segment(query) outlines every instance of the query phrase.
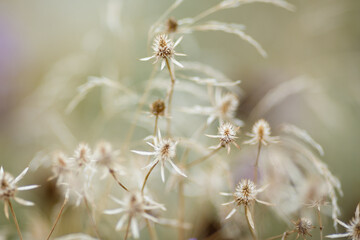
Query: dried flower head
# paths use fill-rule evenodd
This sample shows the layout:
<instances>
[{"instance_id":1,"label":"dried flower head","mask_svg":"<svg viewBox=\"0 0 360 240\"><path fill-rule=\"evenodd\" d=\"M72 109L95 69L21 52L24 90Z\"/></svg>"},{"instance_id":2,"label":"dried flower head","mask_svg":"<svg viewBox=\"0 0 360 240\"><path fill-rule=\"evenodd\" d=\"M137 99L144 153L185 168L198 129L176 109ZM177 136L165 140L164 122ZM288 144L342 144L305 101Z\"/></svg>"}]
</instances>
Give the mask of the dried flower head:
<instances>
[{"instance_id":1,"label":"dried flower head","mask_svg":"<svg viewBox=\"0 0 360 240\"><path fill-rule=\"evenodd\" d=\"M312 224L311 220L310 220L306 218L301 218L294 222L292 223L295 225L295 229L294 230L297 234L296 240L300 236L302 236L305 240L307 235L311 237L312 236L309 232L314 228L315 228Z\"/></svg>"},{"instance_id":2,"label":"dried flower head","mask_svg":"<svg viewBox=\"0 0 360 240\"><path fill-rule=\"evenodd\" d=\"M252 181L248 179L242 179L238 184L236 188L234 193L221 193L221 195L228 196L233 196L234 200L230 201L221 205L227 205L235 203L236 206L233 208L231 212L227 215L226 219L230 218L236 211L236 207L239 206L246 206L246 207L250 205L255 201L259 203L267 205L271 205L271 204L260 200L256 197L258 193L264 191L267 186L263 186L262 188L258 189L257 190L256 186L253 181Z\"/></svg>"},{"instance_id":3,"label":"dried flower head","mask_svg":"<svg viewBox=\"0 0 360 240\"><path fill-rule=\"evenodd\" d=\"M112 146L109 142L103 141L99 143L96 146L93 157L95 162L100 165L104 166L108 168L113 168L115 164L116 166L117 159L120 153L120 151L116 150L114 151Z\"/></svg>"},{"instance_id":4,"label":"dried flower head","mask_svg":"<svg viewBox=\"0 0 360 240\"><path fill-rule=\"evenodd\" d=\"M92 153L90 147L86 144L84 143L80 143L74 153L74 157L70 159L72 160L76 163L78 167L83 167L91 163L92 161Z\"/></svg>"},{"instance_id":5,"label":"dried flower head","mask_svg":"<svg viewBox=\"0 0 360 240\"><path fill-rule=\"evenodd\" d=\"M172 18L169 18L166 22L166 32L168 33L172 33L176 32L178 27L178 23L175 19L171 17Z\"/></svg>"},{"instance_id":6,"label":"dried flower head","mask_svg":"<svg viewBox=\"0 0 360 240\"><path fill-rule=\"evenodd\" d=\"M150 156L153 155L154 157L154 161L153 161L148 165L144 168L151 168L155 165L160 162L161 166L161 177L163 182L165 182L165 175L164 171L165 163L168 162L174 168L176 172L185 177L188 177L173 163L172 159L176 156L176 148L177 142L170 138L168 138L162 139L160 131L158 131L158 136L154 138L154 144L147 142L147 144L148 144L154 148L154 152L149 152L132 150L132 152L136 153L137 154Z\"/></svg>"},{"instance_id":7,"label":"dried flower head","mask_svg":"<svg viewBox=\"0 0 360 240\"><path fill-rule=\"evenodd\" d=\"M170 40L166 34L160 34L155 38L153 46L154 53L152 56L140 59L142 61L147 61L153 58L155 58L155 63L161 59L162 61L161 65L161 69L165 68L166 61L170 60L172 62L180 67L183 67L182 64L177 61L174 57L175 55L180 56L185 56L185 54L183 54L175 52L174 48L179 44L182 39L182 37L181 37L174 43L171 39Z\"/></svg>"},{"instance_id":8,"label":"dried flower head","mask_svg":"<svg viewBox=\"0 0 360 240\"><path fill-rule=\"evenodd\" d=\"M326 236L328 238L339 238L348 237L349 239L356 240L360 240L360 204L359 202L356 209L354 218L351 220L350 220L349 224L345 224L345 223L339 220L336 221L341 225L346 228L347 232L346 233L334 234Z\"/></svg>"},{"instance_id":9,"label":"dried flower head","mask_svg":"<svg viewBox=\"0 0 360 240\"><path fill-rule=\"evenodd\" d=\"M248 133L247 135L251 137L253 137L249 140L244 142L246 144L256 144L260 143L264 145L266 145L270 143L277 143L279 138L270 136L271 134L271 129L268 123L268 122L263 119L259 119L254 125L252 129L252 133Z\"/></svg>"},{"instance_id":10,"label":"dried flower head","mask_svg":"<svg viewBox=\"0 0 360 240\"><path fill-rule=\"evenodd\" d=\"M64 178L65 179L67 174L70 174L71 170L70 162L69 161L67 156L62 152L58 152L53 155L52 165L52 169L53 175L48 179L51 180L57 177L57 184L60 184L64 182Z\"/></svg>"},{"instance_id":11,"label":"dried flower head","mask_svg":"<svg viewBox=\"0 0 360 240\"><path fill-rule=\"evenodd\" d=\"M7 218L9 218L8 209L8 202L12 199L13 199L20 204L27 206L32 206L35 204L34 203L15 196L17 191L21 191L30 190L39 187L38 185L31 185L19 187L17 187L17 183L24 177L28 170L28 168L24 169L15 179L10 173L4 171L2 166L0 169L0 199L4 201L4 211Z\"/></svg>"},{"instance_id":12,"label":"dried flower head","mask_svg":"<svg viewBox=\"0 0 360 240\"><path fill-rule=\"evenodd\" d=\"M158 203L154 201L148 197L143 195L139 192L130 192L125 196L124 200L120 200L114 197L110 197L122 207L110 210L105 210L104 213L111 215L115 214L124 213L123 215L117 223L115 229L117 230L121 230L125 222L129 222L133 236L136 238L139 238L139 226L136 217L141 217L150 220L154 222L158 222L158 219L154 216L150 214L151 210L161 209L162 210L167 210L163 205Z\"/></svg>"},{"instance_id":13,"label":"dried flower head","mask_svg":"<svg viewBox=\"0 0 360 240\"><path fill-rule=\"evenodd\" d=\"M150 107L151 111L151 115L152 114L155 116L164 116L165 110L165 103L164 101L159 99L159 100L154 101L151 105Z\"/></svg>"},{"instance_id":14,"label":"dried flower head","mask_svg":"<svg viewBox=\"0 0 360 240\"><path fill-rule=\"evenodd\" d=\"M230 123L222 123L218 129L218 131L219 135L205 135L212 138L219 138L220 142L219 145L211 147L212 149L216 149L220 147L226 147L229 154L230 152L230 144L232 143L235 147L239 148L239 145L234 141L238 138L237 137L236 135L240 128L241 127L236 127Z\"/></svg>"}]
</instances>

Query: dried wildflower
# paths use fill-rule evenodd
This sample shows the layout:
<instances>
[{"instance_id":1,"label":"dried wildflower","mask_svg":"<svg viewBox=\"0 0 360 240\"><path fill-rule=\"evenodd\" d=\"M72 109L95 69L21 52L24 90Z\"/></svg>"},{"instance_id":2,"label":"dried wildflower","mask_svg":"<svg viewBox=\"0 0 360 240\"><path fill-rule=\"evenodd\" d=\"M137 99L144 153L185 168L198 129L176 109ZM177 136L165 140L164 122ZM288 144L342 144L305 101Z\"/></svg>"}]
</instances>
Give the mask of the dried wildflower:
<instances>
[{"instance_id":1,"label":"dried wildflower","mask_svg":"<svg viewBox=\"0 0 360 240\"><path fill-rule=\"evenodd\" d=\"M57 178L57 185L64 183L66 176L71 173L71 168L69 160L67 156L62 152L58 152L54 154L52 162L52 167L53 175L48 179L51 180Z\"/></svg>"},{"instance_id":2,"label":"dried wildflower","mask_svg":"<svg viewBox=\"0 0 360 240\"><path fill-rule=\"evenodd\" d=\"M95 152L94 150L93 158L96 164L103 166L109 169L113 169L117 167L118 165L117 160L120 153L121 152L119 150L115 150L114 151L112 146L109 142L103 141L96 145Z\"/></svg>"},{"instance_id":3,"label":"dried wildflower","mask_svg":"<svg viewBox=\"0 0 360 240\"><path fill-rule=\"evenodd\" d=\"M239 183L236 188L234 193L221 193L221 195L228 196L233 196L234 198L235 199L230 202L228 202L221 205L227 205L235 203L236 206L233 208L231 212L227 215L226 219L229 219L236 211L236 207L239 206L243 206L247 207L253 203L255 201L259 203L267 205L271 205L270 203L262 201L256 198L257 194L264 191L267 186L263 186L262 188L258 189L257 190L256 186L253 181L246 179L242 179Z\"/></svg>"},{"instance_id":4,"label":"dried wildflower","mask_svg":"<svg viewBox=\"0 0 360 240\"><path fill-rule=\"evenodd\" d=\"M174 43L171 39L170 40L166 34L160 34L155 38L153 46L154 53L152 56L140 59L142 61L147 61L153 58L157 59L153 62L155 63L161 59L162 59L161 68L161 70L165 67L166 61L170 60L172 62L180 67L183 67L182 64L177 61L174 57L175 55L178 56L185 56L185 54L183 54L175 52L174 48L179 44L182 39L182 37L181 37Z\"/></svg>"},{"instance_id":5,"label":"dried wildflower","mask_svg":"<svg viewBox=\"0 0 360 240\"><path fill-rule=\"evenodd\" d=\"M279 138L270 136L271 134L271 130L269 125L268 122L263 119L259 119L254 125L252 129L252 133L247 133L248 136L253 137L249 140L244 142L246 144L252 144L252 145L260 143L264 145L266 145L270 143L277 143Z\"/></svg>"},{"instance_id":6,"label":"dried wildflower","mask_svg":"<svg viewBox=\"0 0 360 240\"><path fill-rule=\"evenodd\" d=\"M311 237L312 236L309 232L314 228L315 228L312 224L311 220L310 220L306 218L302 218L292 223L295 225L295 229L294 230L297 234L296 240L300 236L302 236L305 240L307 235Z\"/></svg>"},{"instance_id":7,"label":"dried wildflower","mask_svg":"<svg viewBox=\"0 0 360 240\"><path fill-rule=\"evenodd\" d=\"M339 220L336 221L341 225L346 228L347 232L347 233L334 234L326 236L328 238L339 238L348 237L348 239L356 240L360 240L360 204L359 202L356 209L354 218L351 220L350 220L349 224L345 224L345 223Z\"/></svg>"},{"instance_id":8,"label":"dried wildflower","mask_svg":"<svg viewBox=\"0 0 360 240\"><path fill-rule=\"evenodd\" d=\"M218 129L219 135L205 135L212 138L219 138L220 142L219 145L211 147L211 149L216 149L222 147L226 147L228 152L229 154L230 152L230 144L232 143L235 147L239 148L239 146L235 141L237 138L236 134L239 130L240 127L236 127L234 126L230 123L222 123Z\"/></svg>"},{"instance_id":9,"label":"dried wildflower","mask_svg":"<svg viewBox=\"0 0 360 240\"><path fill-rule=\"evenodd\" d=\"M172 33L176 32L178 27L178 23L175 19L171 17L172 18L169 18L166 22L166 32L171 33Z\"/></svg>"},{"instance_id":10,"label":"dried wildflower","mask_svg":"<svg viewBox=\"0 0 360 240\"><path fill-rule=\"evenodd\" d=\"M144 168L153 168L156 164L161 163L161 177L163 182L165 182L165 178L164 167L166 162L170 163L170 165L174 168L176 172L185 177L188 177L173 163L172 159L176 156L176 148L177 142L170 138L168 138L162 139L160 131L158 131L158 136L154 138L154 144L147 142L147 144L148 144L154 148L154 152L149 152L132 150L132 153L133 152L140 155L150 156L154 156L154 160Z\"/></svg>"},{"instance_id":11,"label":"dried wildflower","mask_svg":"<svg viewBox=\"0 0 360 240\"><path fill-rule=\"evenodd\" d=\"M165 105L164 101L159 99L159 100L154 101L151 105L150 107L151 113L152 114L155 116L164 116L165 110Z\"/></svg>"},{"instance_id":12,"label":"dried wildflower","mask_svg":"<svg viewBox=\"0 0 360 240\"><path fill-rule=\"evenodd\" d=\"M24 177L28 170L28 168L24 169L15 179L10 173L4 171L2 166L0 169L0 199L4 201L4 211L7 218L9 218L8 206L11 199L13 199L20 204L27 206L32 206L35 204L34 203L15 196L17 191L21 191L30 190L39 187L39 185L31 185L19 187L17 187L17 183Z\"/></svg>"},{"instance_id":13,"label":"dried wildflower","mask_svg":"<svg viewBox=\"0 0 360 240\"><path fill-rule=\"evenodd\" d=\"M80 168L89 165L92 161L92 153L90 147L86 144L81 142L75 151L74 156L75 157L71 158Z\"/></svg>"},{"instance_id":14,"label":"dried wildflower","mask_svg":"<svg viewBox=\"0 0 360 240\"><path fill-rule=\"evenodd\" d=\"M110 197L122 207L110 210L105 210L104 213L110 215L124 213L123 215L117 223L115 229L120 231L127 220L128 224L127 229L131 228L131 231L134 237L135 238L139 238L139 226L136 217L141 217L149 220L154 222L158 222L158 219L154 216L150 214L151 210L161 209L162 210L166 210L164 206L154 201L148 197L143 195L139 192L129 192L125 197L123 201L118 199L114 197Z\"/></svg>"}]
</instances>

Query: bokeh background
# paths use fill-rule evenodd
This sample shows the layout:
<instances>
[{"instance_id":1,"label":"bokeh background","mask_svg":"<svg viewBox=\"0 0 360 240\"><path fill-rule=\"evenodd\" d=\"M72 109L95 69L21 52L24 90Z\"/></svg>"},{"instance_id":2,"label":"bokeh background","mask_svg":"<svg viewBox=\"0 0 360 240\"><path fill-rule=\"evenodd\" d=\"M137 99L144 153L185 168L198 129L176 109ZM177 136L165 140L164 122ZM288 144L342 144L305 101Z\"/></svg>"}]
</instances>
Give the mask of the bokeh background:
<instances>
[{"instance_id":1,"label":"bokeh background","mask_svg":"<svg viewBox=\"0 0 360 240\"><path fill-rule=\"evenodd\" d=\"M137 60L148 55L146 46L148 29L171 4L169 0L96 0L60 1L38 0L28 1L16 0L10 1L0 0L0 165L16 175L39 153L59 148L71 151L79 140L93 143L105 138L119 144L125 135L129 123L127 113L111 108L103 97L112 94L96 89L70 114L65 113L66 106L76 94L76 88L85 82L89 75L104 76L120 81L133 90L141 90L151 70L151 64L145 64ZM265 116L274 125L289 122L307 130L325 149L324 160L342 183L344 195L339 201L342 211L342 219L346 221L352 217L356 206L360 199L360 54L360 0L301 0L292 2L297 10L292 12L266 4L252 4L216 13L211 17L226 22L246 24L246 32L257 40L268 53L268 58L262 58L252 46L235 36L219 32L203 32L185 36L180 49L193 61L198 61L216 67L232 79L241 79L244 95L238 112L240 119L251 122L252 111L262 97L271 89L300 76L308 78L311 87L290 93L286 99L267 112ZM36 202L37 206L20 211L20 224L27 227L42 214L48 217L47 210L59 201L54 186L49 183L25 196ZM193 16L218 2L214 0L187 0L171 15L177 19ZM23 183L43 183L51 173L41 169L27 175ZM14 228L0 213L0 232L13 232Z\"/></svg>"}]
</instances>

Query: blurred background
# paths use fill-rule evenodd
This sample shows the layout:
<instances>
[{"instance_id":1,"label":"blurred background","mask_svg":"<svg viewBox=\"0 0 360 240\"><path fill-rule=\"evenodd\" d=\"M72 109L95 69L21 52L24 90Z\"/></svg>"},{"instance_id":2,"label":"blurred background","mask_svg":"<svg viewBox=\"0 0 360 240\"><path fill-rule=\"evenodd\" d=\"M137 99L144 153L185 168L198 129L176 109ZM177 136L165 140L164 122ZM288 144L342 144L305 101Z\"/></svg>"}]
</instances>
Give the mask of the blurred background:
<instances>
[{"instance_id":1,"label":"blurred background","mask_svg":"<svg viewBox=\"0 0 360 240\"><path fill-rule=\"evenodd\" d=\"M77 87L85 83L88 76L104 76L120 81L134 91L140 92L153 66L137 59L148 56L147 45L147 34L150 27L171 4L170 0L96 0L60 1L38 0L28 1L16 0L10 1L0 0L0 165L16 176L41 152L61 149L72 151L78 141L86 141L93 144L102 138L120 144L125 135L129 122L125 112L105 108L116 108L116 105L106 105L98 100L112 94L98 89L92 91L72 113L66 114L66 107L77 92ZM215 13L210 19L245 24L247 33L259 42L268 53L268 58L263 58L251 45L235 36L219 32L198 32L185 36L179 51L187 54L187 59L211 65L226 74L229 78L242 80L241 87L245 92L239 110L239 118L252 125L253 109L267 92L300 76L308 78L311 87L300 87L289 93L285 100L270 109L263 115L275 126L286 121L307 130L325 149L324 161L342 183L344 195L339 201L342 212L341 220L347 221L353 216L356 205L360 199L360 125L360 1L356 0L290 0L297 9L293 12L266 4L257 3ZM21 225L29 227L32 221L47 213L59 200L52 183L46 183L43 187L23 196L36 202L36 207L19 210ZM170 15L178 19L193 16L220 1L214 0L186 0ZM28 173L22 183L43 183L50 175L49 171L40 170ZM10 232L13 226L0 214L0 232Z\"/></svg>"}]
</instances>

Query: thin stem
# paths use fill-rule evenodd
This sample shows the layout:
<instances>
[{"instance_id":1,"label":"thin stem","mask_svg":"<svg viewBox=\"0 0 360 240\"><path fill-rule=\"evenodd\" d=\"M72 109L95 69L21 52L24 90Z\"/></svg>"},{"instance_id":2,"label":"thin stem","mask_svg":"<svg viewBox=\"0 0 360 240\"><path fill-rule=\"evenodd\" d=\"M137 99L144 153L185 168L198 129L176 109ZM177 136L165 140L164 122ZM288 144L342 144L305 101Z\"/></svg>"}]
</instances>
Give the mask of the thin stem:
<instances>
[{"instance_id":1,"label":"thin stem","mask_svg":"<svg viewBox=\"0 0 360 240\"><path fill-rule=\"evenodd\" d=\"M96 223L93 215L88 203L88 201L86 197L84 197L84 200L86 207L87 210L93 226L95 233L97 237L97 238L101 239L100 235L98 231Z\"/></svg>"},{"instance_id":2,"label":"thin stem","mask_svg":"<svg viewBox=\"0 0 360 240\"><path fill-rule=\"evenodd\" d=\"M171 80L171 84L170 89L168 95L168 102L167 113L168 117L167 122L167 136L170 137L171 135L171 116L172 100L174 88L175 82L175 78L173 73L168 59L166 57L165 59L166 63L169 73Z\"/></svg>"},{"instance_id":3,"label":"thin stem","mask_svg":"<svg viewBox=\"0 0 360 240\"><path fill-rule=\"evenodd\" d=\"M249 210L247 206L244 206L245 210L245 214L248 226L252 236L253 240L257 240L256 233L255 234L254 230L251 225L248 217L248 213ZM249 213L250 215L251 213L251 212Z\"/></svg>"},{"instance_id":4,"label":"thin stem","mask_svg":"<svg viewBox=\"0 0 360 240\"><path fill-rule=\"evenodd\" d=\"M212 156L222 148L221 146L215 149L207 155L198 159L195 160L186 165L187 168L190 168L200 163L201 163L206 160Z\"/></svg>"},{"instance_id":5,"label":"thin stem","mask_svg":"<svg viewBox=\"0 0 360 240\"><path fill-rule=\"evenodd\" d=\"M142 187L141 192L143 194L145 186L150 175L152 171L159 162L158 160L149 170L149 171L145 177Z\"/></svg>"},{"instance_id":6,"label":"thin stem","mask_svg":"<svg viewBox=\"0 0 360 240\"><path fill-rule=\"evenodd\" d=\"M12 204L10 200L7 200L12 214L17 230L20 240L23 240L19 225L14 211Z\"/></svg>"},{"instance_id":7,"label":"thin stem","mask_svg":"<svg viewBox=\"0 0 360 240\"><path fill-rule=\"evenodd\" d=\"M149 220L145 218L147 227L149 231L150 239L152 240L156 240L158 239L156 233L154 226L151 224Z\"/></svg>"},{"instance_id":8,"label":"thin stem","mask_svg":"<svg viewBox=\"0 0 360 240\"><path fill-rule=\"evenodd\" d=\"M110 173L118 184L125 190L128 192L129 192L129 191L118 179L116 175L114 170L110 168L109 167L109 171Z\"/></svg>"},{"instance_id":9,"label":"thin stem","mask_svg":"<svg viewBox=\"0 0 360 240\"><path fill-rule=\"evenodd\" d=\"M287 239L287 235L288 237L292 232L293 234L294 230L286 232L285 232L282 234L277 235L270 238L265 239L268 240L272 240L277 239L281 237L284 237L285 240Z\"/></svg>"},{"instance_id":10,"label":"thin stem","mask_svg":"<svg viewBox=\"0 0 360 240\"><path fill-rule=\"evenodd\" d=\"M185 238L185 229L183 228L185 217L185 207L184 188L184 181L182 180L180 180L179 185L179 190L178 188L179 194L179 198L178 217L179 224L178 229L178 240L184 240Z\"/></svg>"},{"instance_id":11,"label":"thin stem","mask_svg":"<svg viewBox=\"0 0 360 240\"><path fill-rule=\"evenodd\" d=\"M317 213L319 226L320 234L320 240L324 239L323 238L323 226L322 221L320 208L317 208Z\"/></svg>"},{"instance_id":12,"label":"thin stem","mask_svg":"<svg viewBox=\"0 0 360 240\"><path fill-rule=\"evenodd\" d=\"M258 147L257 155L256 160L254 167L254 183L257 184L258 180L258 165L261 149L262 145L261 142L259 142Z\"/></svg>"},{"instance_id":13,"label":"thin stem","mask_svg":"<svg viewBox=\"0 0 360 240\"><path fill-rule=\"evenodd\" d=\"M217 11L221 9L218 3L218 5L212 7L202 12L193 18L192 24L200 20Z\"/></svg>"},{"instance_id":14,"label":"thin stem","mask_svg":"<svg viewBox=\"0 0 360 240\"><path fill-rule=\"evenodd\" d=\"M159 116L157 114L155 117L155 121L154 134L153 133L154 137L158 138L157 137L157 132L158 124L158 120Z\"/></svg>"},{"instance_id":15,"label":"thin stem","mask_svg":"<svg viewBox=\"0 0 360 240\"><path fill-rule=\"evenodd\" d=\"M131 223L132 217L132 215L129 216L129 217L127 226L124 238L124 240L127 240L128 236Z\"/></svg>"},{"instance_id":16,"label":"thin stem","mask_svg":"<svg viewBox=\"0 0 360 240\"><path fill-rule=\"evenodd\" d=\"M65 196L64 201L62 205L55 221L48 236L46 240L49 240L51 236L55 229L55 228L61 217L66 204L68 200L67 196L66 198Z\"/></svg>"}]
</instances>

